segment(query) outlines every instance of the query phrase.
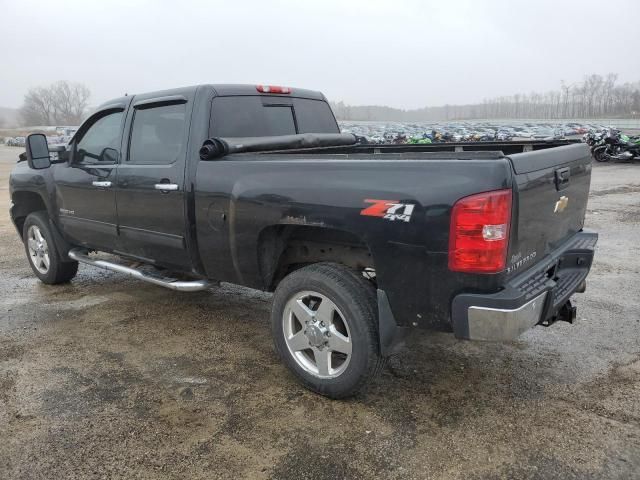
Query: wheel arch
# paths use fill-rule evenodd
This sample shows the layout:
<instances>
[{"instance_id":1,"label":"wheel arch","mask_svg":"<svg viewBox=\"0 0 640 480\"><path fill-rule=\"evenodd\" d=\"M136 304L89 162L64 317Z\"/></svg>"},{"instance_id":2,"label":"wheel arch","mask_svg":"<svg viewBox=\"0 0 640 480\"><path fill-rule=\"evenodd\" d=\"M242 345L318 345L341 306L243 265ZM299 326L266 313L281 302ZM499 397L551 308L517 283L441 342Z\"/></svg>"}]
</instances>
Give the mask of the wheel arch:
<instances>
[{"instance_id":1,"label":"wheel arch","mask_svg":"<svg viewBox=\"0 0 640 480\"><path fill-rule=\"evenodd\" d=\"M12 221L21 237L23 233L24 222L27 216L32 213L38 211L48 211L47 206L42 196L38 193L31 191L17 191L12 194L11 201L12 199L11 215Z\"/></svg>"},{"instance_id":2,"label":"wheel arch","mask_svg":"<svg viewBox=\"0 0 640 480\"><path fill-rule=\"evenodd\" d=\"M365 239L351 232L339 229L316 226L284 225L273 225L263 229L260 233L258 243L258 258L260 271L266 290L273 291L281 280L289 273L309 264L324 262L333 262L364 272L365 268L373 268L373 276L369 277L377 291L377 304L379 347L382 355L387 356L396 352L404 343L404 338L408 329L398 324L391 308L386 292L378 287L375 275L375 259L370 248Z\"/></svg>"},{"instance_id":3,"label":"wheel arch","mask_svg":"<svg viewBox=\"0 0 640 480\"><path fill-rule=\"evenodd\" d=\"M51 213L43 196L37 192L26 190L20 190L12 193L11 197L12 203L10 215L16 229L22 240L23 235L24 225L27 216L35 212L42 211L46 213L55 244L64 261L70 261L67 254L71 247L60 231L58 227L51 217Z\"/></svg>"},{"instance_id":4,"label":"wheel arch","mask_svg":"<svg viewBox=\"0 0 640 480\"><path fill-rule=\"evenodd\" d=\"M299 225L285 225L279 224L266 227L260 232L258 239L258 263L263 284L266 290L273 291L282 278L292 271L305 265L322 262L333 262L345 265L356 270L363 270L367 268L375 269L374 259L370 249L364 238L346 230L327 227Z\"/></svg>"}]
</instances>

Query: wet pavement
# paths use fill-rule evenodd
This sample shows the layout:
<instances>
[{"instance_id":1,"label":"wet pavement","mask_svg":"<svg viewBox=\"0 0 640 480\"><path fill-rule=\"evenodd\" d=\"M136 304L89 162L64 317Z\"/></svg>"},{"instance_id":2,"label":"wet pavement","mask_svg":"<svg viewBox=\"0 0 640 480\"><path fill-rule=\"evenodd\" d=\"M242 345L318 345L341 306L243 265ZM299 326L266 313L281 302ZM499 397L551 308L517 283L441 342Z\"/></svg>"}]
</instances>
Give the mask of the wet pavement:
<instances>
[{"instance_id":1,"label":"wet pavement","mask_svg":"<svg viewBox=\"0 0 640 480\"><path fill-rule=\"evenodd\" d=\"M596 261L586 293L577 297L578 323L535 328L510 345L456 341L451 335L424 333L415 336L365 395L345 401L331 401L300 388L275 356L269 333L270 295L228 285L192 294L173 292L116 274L81 265L79 275L67 286L44 286L31 273L21 243L8 218L8 173L19 150L0 146L0 479L116 478L233 479L444 478L448 479L539 478L640 478L640 198L640 165L595 165L586 226L601 232Z\"/></svg>"}]
</instances>

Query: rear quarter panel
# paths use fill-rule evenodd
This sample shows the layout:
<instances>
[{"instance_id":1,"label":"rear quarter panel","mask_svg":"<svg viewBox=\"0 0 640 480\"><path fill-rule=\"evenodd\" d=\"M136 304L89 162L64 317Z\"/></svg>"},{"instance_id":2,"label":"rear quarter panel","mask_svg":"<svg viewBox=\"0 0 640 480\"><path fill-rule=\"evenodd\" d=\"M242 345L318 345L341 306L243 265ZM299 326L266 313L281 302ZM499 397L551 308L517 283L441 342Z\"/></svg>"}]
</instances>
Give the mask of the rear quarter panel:
<instances>
[{"instance_id":1,"label":"rear quarter panel","mask_svg":"<svg viewBox=\"0 0 640 480\"><path fill-rule=\"evenodd\" d=\"M315 156L305 155L235 155L215 161L199 161L195 178L195 216L197 223L197 241L205 271L209 277L262 289L266 288L258 264L258 239L262 230L272 225L303 225L343 230L355 234L367 244L372 254L379 287L386 291L396 319L401 325L417 322L420 326L449 330L449 299L464 286L489 291L497 286L497 276L479 281L478 276L448 272L447 261L450 209L457 199L478 192L510 187L511 169L507 160L403 159L393 155L363 156L353 155ZM391 200L415 206L409 222L360 214L370 205L365 199Z\"/></svg>"}]
</instances>

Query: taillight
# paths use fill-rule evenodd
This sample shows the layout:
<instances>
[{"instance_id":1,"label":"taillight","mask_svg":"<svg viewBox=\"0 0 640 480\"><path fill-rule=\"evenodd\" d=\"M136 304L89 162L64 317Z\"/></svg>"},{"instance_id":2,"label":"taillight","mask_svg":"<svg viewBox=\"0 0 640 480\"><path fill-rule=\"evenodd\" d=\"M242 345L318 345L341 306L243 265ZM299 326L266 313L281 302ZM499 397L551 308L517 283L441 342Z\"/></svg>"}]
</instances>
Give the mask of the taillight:
<instances>
[{"instance_id":1,"label":"taillight","mask_svg":"<svg viewBox=\"0 0 640 480\"><path fill-rule=\"evenodd\" d=\"M505 267L508 245L511 214L512 194L511 189L505 189L477 194L460 199L453 206L451 217L449 248L449 270L474 273L494 273L502 271Z\"/></svg>"},{"instance_id":2,"label":"taillight","mask_svg":"<svg viewBox=\"0 0 640 480\"><path fill-rule=\"evenodd\" d=\"M257 91L263 93L286 94L291 94L291 88L289 87L278 86L268 85L257 85L256 87Z\"/></svg>"}]
</instances>

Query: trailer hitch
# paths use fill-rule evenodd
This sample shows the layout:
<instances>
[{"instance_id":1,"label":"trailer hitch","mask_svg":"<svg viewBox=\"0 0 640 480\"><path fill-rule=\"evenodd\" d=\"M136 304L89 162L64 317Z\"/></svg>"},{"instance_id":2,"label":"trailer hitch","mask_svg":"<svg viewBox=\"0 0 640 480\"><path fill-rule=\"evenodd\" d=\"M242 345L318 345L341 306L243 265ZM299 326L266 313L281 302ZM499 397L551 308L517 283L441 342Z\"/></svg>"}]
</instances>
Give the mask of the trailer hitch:
<instances>
[{"instance_id":1,"label":"trailer hitch","mask_svg":"<svg viewBox=\"0 0 640 480\"><path fill-rule=\"evenodd\" d=\"M567 300L558 311L557 314L551 317L540 322L540 325L548 327L557 321L564 321L571 324L575 324L577 316L577 307L573 306L570 300Z\"/></svg>"},{"instance_id":2,"label":"trailer hitch","mask_svg":"<svg viewBox=\"0 0 640 480\"><path fill-rule=\"evenodd\" d=\"M565 321L573 325L576 321L577 315L577 307L573 306L570 300L567 300L558 312L557 319L561 321Z\"/></svg>"}]
</instances>

